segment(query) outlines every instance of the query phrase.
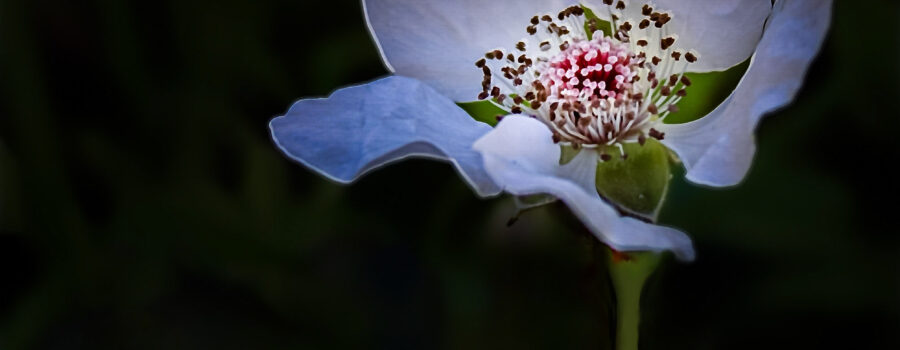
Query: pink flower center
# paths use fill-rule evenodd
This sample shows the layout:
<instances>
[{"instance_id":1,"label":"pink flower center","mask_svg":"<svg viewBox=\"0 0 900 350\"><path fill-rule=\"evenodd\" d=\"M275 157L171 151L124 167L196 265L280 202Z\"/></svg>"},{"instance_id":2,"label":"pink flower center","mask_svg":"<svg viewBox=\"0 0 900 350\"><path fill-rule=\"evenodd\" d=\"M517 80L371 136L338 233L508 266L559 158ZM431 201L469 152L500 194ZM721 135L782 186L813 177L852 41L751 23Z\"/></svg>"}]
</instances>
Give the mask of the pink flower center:
<instances>
[{"instance_id":1,"label":"pink flower center","mask_svg":"<svg viewBox=\"0 0 900 350\"><path fill-rule=\"evenodd\" d=\"M557 90L561 97L574 97L589 98L593 96L604 98L608 97L613 98L628 91L636 73L631 59L632 54L626 45L618 43L606 37L600 37L589 41L577 41L551 59L550 64L540 76L543 85Z\"/></svg>"}]
</instances>

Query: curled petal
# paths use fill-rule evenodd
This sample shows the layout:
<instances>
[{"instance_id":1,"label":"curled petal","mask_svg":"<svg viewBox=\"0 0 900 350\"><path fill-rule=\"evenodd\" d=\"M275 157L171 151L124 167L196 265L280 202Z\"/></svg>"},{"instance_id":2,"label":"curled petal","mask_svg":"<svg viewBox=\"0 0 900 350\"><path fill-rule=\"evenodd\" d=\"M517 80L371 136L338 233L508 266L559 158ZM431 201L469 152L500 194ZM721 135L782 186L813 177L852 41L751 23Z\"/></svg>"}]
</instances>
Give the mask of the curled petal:
<instances>
[{"instance_id":1,"label":"curled petal","mask_svg":"<svg viewBox=\"0 0 900 350\"><path fill-rule=\"evenodd\" d=\"M689 72L703 72L724 70L743 62L753 53L762 36L765 22L773 9L770 1L760 0L654 0L660 10L671 11L673 18L667 26L669 32L678 35L677 46L682 48L699 52L701 56L700 60L688 67Z\"/></svg>"},{"instance_id":2,"label":"curled petal","mask_svg":"<svg viewBox=\"0 0 900 350\"><path fill-rule=\"evenodd\" d=\"M505 1L461 0L452 1L440 0L362 0L368 26L387 67L396 74L416 78L432 86L455 101L474 101L481 90L482 72L473 64L488 51L502 47L510 47L527 34L525 29L533 15L557 12L569 5L576 4L575 0L527 0Z\"/></svg>"},{"instance_id":3,"label":"curled petal","mask_svg":"<svg viewBox=\"0 0 900 350\"><path fill-rule=\"evenodd\" d=\"M809 65L820 48L828 28L831 14L831 0L780 0L775 5L773 14L745 75L733 93L709 115L693 122L665 126L666 138L664 143L678 154L688 171L687 178L695 183L713 186L728 186L738 184L749 170L755 150L754 130L762 116L789 103L793 99L800 87Z\"/></svg>"},{"instance_id":4,"label":"curled petal","mask_svg":"<svg viewBox=\"0 0 900 350\"><path fill-rule=\"evenodd\" d=\"M630 0L622 14L623 20L637 23L646 18L642 13L643 4L649 3L654 12L659 11L670 14L672 18L665 26L666 35L673 34L677 35L675 47L699 52L701 59L687 67L689 72L704 72L725 70L746 60L753 52L762 35L764 24L772 9L770 1L761 0L664 0L642 1ZM608 21L611 13L600 0L592 0L587 5L595 9L596 16Z\"/></svg>"},{"instance_id":5,"label":"curled petal","mask_svg":"<svg viewBox=\"0 0 900 350\"><path fill-rule=\"evenodd\" d=\"M417 80L401 77L388 77L368 84L340 89L327 98L300 100L293 105L285 116L274 118L270 123L270 130L274 141L286 155L328 178L341 183L350 183L365 173L390 162L414 156L449 160L461 175L480 196L496 195L500 191L484 170L481 155L471 149L471 143L492 129L486 124L475 121L453 102Z\"/></svg>"},{"instance_id":6,"label":"curled petal","mask_svg":"<svg viewBox=\"0 0 900 350\"><path fill-rule=\"evenodd\" d=\"M549 194L562 200L602 242L619 251L651 251L672 250L681 260L693 260L694 252L690 238L678 230L648 223L634 218L620 216L616 209L602 199L597 193L594 183L597 161L597 153L592 151L582 151L570 162L563 166L559 165L560 147L552 142L552 134L542 122L523 116L507 116L495 129L477 141L473 147L484 156L485 168L490 175L505 191L518 196L541 194Z\"/></svg>"}]
</instances>

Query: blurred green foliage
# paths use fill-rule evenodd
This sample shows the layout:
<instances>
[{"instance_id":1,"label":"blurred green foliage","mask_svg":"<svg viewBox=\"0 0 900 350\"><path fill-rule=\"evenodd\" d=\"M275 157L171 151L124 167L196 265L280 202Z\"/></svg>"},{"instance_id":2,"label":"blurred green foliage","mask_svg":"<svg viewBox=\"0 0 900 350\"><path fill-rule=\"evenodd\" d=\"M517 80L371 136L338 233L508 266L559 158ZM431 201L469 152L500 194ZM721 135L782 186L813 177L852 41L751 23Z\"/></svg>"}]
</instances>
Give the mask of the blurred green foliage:
<instances>
[{"instance_id":1,"label":"blurred green foliage","mask_svg":"<svg viewBox=\"0 0 900 350\"><path fill-rule=\"evenodd\" d=\"M57 348L531 348L610 348L616 309L600 245L560 203L529 211L510 229L504 225L515 210L509 198L479 200L446 164L416 159L373 172L350 188L333 184L282 157L271 144L265 125L300 97L325 95L341 86L370 80L386 74L366 30L358 1L305 2L281 0L239 1L1 0L0 9L0 349ZM900 10L893 0L863 2L836 1L832 33L795 104L765 119L758 131L758 154L751 173L739 188L715 191L685 183L678 168L660 222L683 229L694 237L699 259L683 265L667 259L648 285L643 298L642 349L898 348L898 234L892 219L898 187L889 169L898 159L898 148L888 132L897 128L898 31L892 17Z\"/></svg>"}]
</instances>

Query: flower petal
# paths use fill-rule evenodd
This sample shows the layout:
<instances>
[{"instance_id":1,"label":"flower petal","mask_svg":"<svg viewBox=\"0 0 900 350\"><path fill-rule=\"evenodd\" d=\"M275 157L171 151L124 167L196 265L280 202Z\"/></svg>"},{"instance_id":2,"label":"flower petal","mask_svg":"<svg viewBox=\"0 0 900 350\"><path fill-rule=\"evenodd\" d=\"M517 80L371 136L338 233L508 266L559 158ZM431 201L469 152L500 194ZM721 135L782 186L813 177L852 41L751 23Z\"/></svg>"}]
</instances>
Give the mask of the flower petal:
<instances>
[{"instance_id":1,"label":"flower petal","mask_svg":"<svg viewBox=\"0 0 900 350\"><path fill-rule=\"evenodd\" d=\"M269 123L273 140L286 155L334 181L347 184L365 173L390 162L414 156L449 160L480 196L496 195L500 191L484 170L480 154L471 149L471 143L492 129L488 125L474 120L451 101L428 86L416 80L402 77L388 77L371 83L337 90L329 98L300 100L293 105L285 116L275 118Z\"/></svg>"},{"instance_id":2,"label":"flower petal","mask_svg":"<svg viewBox=\"0 0 900 350\"><path fill-rule=\"evenodd\" d=\"M529 0L505 1L459 0L455 1L437 0L363 0L364 11L370 31L389 70L397 74L416 78L429 84L455 101L474 101L481 90L482 73L473 63L488 51L502 47L511 48L522 38L528 36L525 29L534 15L546 13L555 13L578 1L572 0Z\"/></svg>"},{"instance_id":3,"label":"flower petal","mask_svg":"<svg viewBox=\"0 0 900 350\"><path fill-rule=\"evenodd\" d=\"M771 11L771 2L763 0L666 0L638 1L626 1L626 8L621 16L633 23L638 23L646 17L640 13L644 4L649 3L653 10L670 13L673 19L664 27L668 34L677 34L676 47L686 50L694 50L700 54L700 59L688 67L689 72L704 72L725 70L746 60L752 53L761 37L764 24ZM592 0L588 4L599 18L609 21L610 13L600 0Z\"/></svg>"},{"instance_id":4,"label":"flower petal","mask_svg":"<svg viewBox=\"0 0 900 350\"><path fill-rule=\"evenodd\" d=\"M477 141L473 147L484 156L485 168L490 175L505 191L518 196L541 194L550 194L565 202L570 208L599 239L613 248L622 251L651 251L672 250L681 260L693 260L694 253L691 241L685 234L675 229L651 224L634 218L620 216L614 207L607 203L597 194L594 183L598 153L590 151L582 151L570 162L563 166L559 165L560 147L552 142L552 134L542 122L523 116L506 116L495 129Z\"/></svg>"},{"instance_id":5,"label":"flower petal","mask_svg":"<svg viewBox=\"0 0 900 350\"><path fill-rule=\"evenodd\" d=\"M687 178L696 183L713 186L728 186L738 184L749 170L755 150L753 133L756 126L763 115L787 104L793 99L801 85L809 65L820 48L829 25L831 10L831 0L781 0L776 3L773 14L745 75L733 93L709 115L693 122L665 126L666 138L663 142L678 154L688 170Z\"/></svg>"}]
</instances>

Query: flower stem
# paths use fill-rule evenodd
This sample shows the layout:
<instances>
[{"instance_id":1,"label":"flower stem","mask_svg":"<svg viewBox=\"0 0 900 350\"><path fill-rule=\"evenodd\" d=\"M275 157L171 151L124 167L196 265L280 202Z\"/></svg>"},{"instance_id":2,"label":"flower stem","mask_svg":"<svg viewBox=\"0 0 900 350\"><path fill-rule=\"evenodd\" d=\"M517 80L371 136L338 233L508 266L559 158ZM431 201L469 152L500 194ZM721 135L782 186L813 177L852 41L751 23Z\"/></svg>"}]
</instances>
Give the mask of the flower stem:
<instances>
[{"instance_id":1,"label":"flower stem","mask_svg":"<svg viewBox=\"0 0 900 350\"><path fill-rule=\"evenodd\" d=\"M639 339L640 303L641 292L645 282L658 265L661 259L661 254L649 252L631 253L623 253L611 250L609 267L617 302L617 321L616 350L637 350Z\"/></svg>"}]
</instances>

